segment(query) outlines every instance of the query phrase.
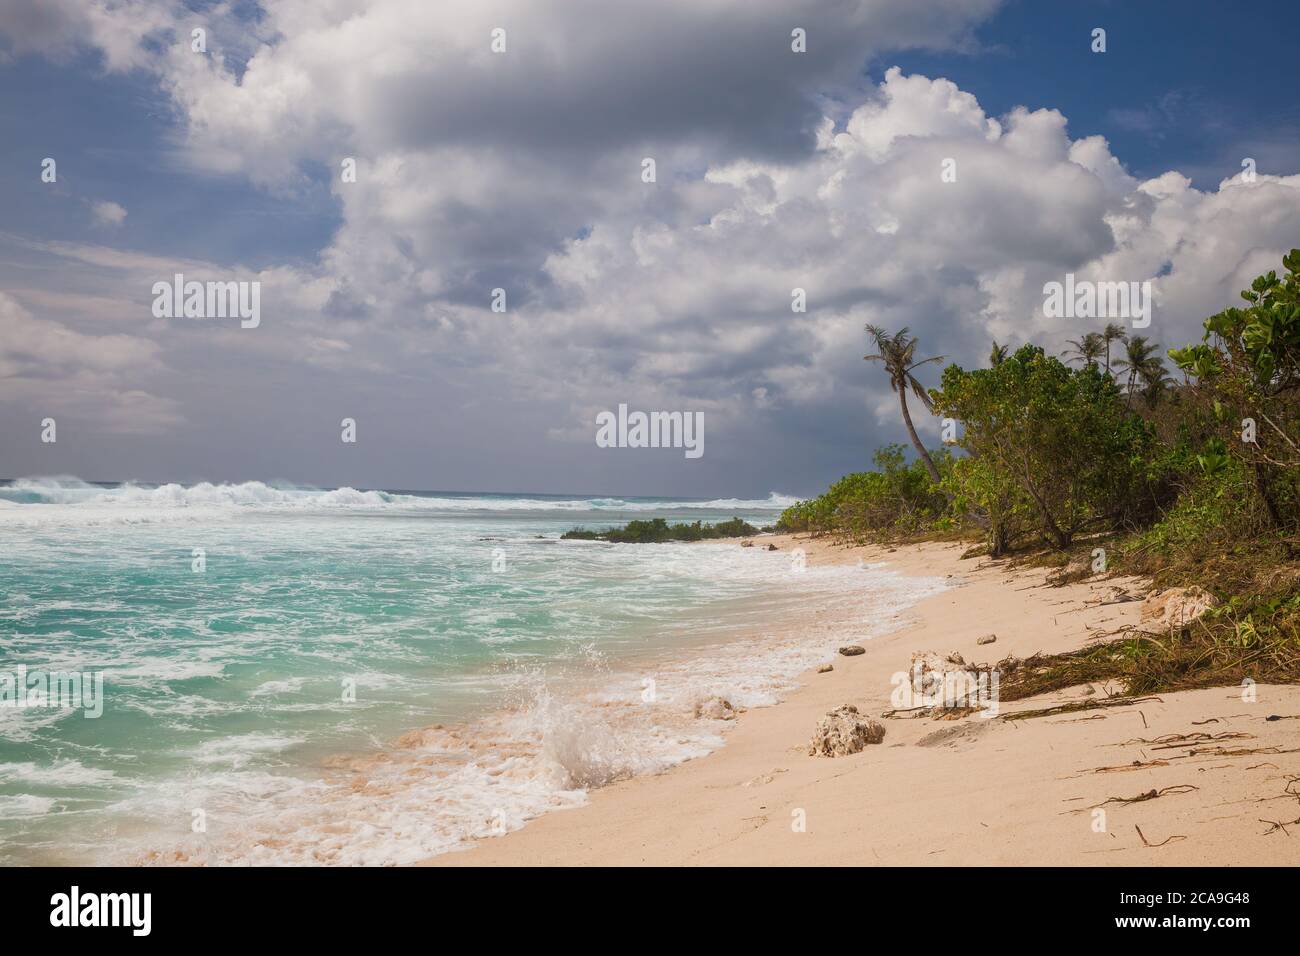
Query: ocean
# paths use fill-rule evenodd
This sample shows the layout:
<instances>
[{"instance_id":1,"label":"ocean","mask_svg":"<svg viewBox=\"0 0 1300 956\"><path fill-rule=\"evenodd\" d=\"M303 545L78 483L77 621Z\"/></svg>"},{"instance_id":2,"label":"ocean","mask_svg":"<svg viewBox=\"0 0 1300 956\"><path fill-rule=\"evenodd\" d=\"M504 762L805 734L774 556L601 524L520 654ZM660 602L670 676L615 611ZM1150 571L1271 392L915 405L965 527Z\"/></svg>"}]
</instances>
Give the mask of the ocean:
<instances>
[{"instance_id":1,"label":"ocean","mask_svg":"<svg viewBox=\"0 0 1300 956\"><path fill-rule=\"evenodd\" d=\"M881 566L803 567L796 554L727 542L645 545L558 540L570 527L607 528L635 518L773 523L792 498L703 500L316 489L265 484L104 485L49 478L0 483L0 680L58 672L102 679L101 713L29 698L0 700L0 859L1 863L408 864L518 828L542 813L581 805L590 790L629 775L658 772L722 746L729 723L713 698L747 709L774 704L806 669L833 656L836 647L899 627L911 604L946 587L940 579L902 577Z\"/></svg>"}]
</instances>

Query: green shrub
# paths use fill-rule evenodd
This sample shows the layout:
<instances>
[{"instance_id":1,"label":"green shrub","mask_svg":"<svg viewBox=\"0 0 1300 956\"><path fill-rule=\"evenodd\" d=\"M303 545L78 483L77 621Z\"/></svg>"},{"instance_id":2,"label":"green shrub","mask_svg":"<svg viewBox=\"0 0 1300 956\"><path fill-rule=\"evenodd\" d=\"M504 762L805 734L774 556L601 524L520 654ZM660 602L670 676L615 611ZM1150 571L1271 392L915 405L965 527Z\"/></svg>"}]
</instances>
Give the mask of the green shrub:
<instances>
[{"instance_id":1,"label":"green shrub","mask_svg":"<svg viewBox=\"0 0 1300 956\"><path fill-rule=\"evenodd\" d=\"M963 421L965 430L958 444L981 463L964 469L968 493L982 507L1016 516L1033 515L1036 529L1054 547L1067 549L1076 534L1089 528L1123 525L1145 496L1144 464L1154 443L1152 431L1141 417L1127 410L1113 378L1092 364L1073 370L1035 345L1027 345L992 368L967 371L954 364L944 370L941 388L932 394L937 412Z\"/></svg>"},{"instance_id":2,"label":"green shrub","mask_svg":"<svg viewBox=\"0 0 1300 956\"><path fill-rule=\"evenodd\" d=\"M1272 271L1258 277L1240 295L1249 305L1245 308L1231 307L1205 319L1203 343L1169 351L1172 359L1197 382L1196 389L1213 408L1224 453L1248 464L1254 492L1258 495L1274 528L1293 534L1300 531L1300 248L1283 257L1284 275Z\"/></svg>"},{"instance_id":3,"label":"green shrub","mask_svg":"<svg viewBox=\"0 0 1300 956\"><path fill-rule=\"evenodd\" d=\"M837 532L857 537L883 540L945 528L949 520L948 502L942 491L933 484L921 460L905 461L905 445L893 444L877 450L872 458L877 470L850 474L839 480L822 495L787 508L776 525L783 532L807 531L816 533ZM942 477L952 469L952 458L946 450L930 452Z\"/></svg>"},{"instance_id":4,"label":"green shrub","mask_svg":"<svg viewBox=\"0 0 1300 956\"><path fill-rule=\"evenodd\" d=\"M641 519L633 520L623 527L601 532L580 528L565 532L560 538L564 540L601 540L616 543L658 543L672 541L695 541L750 536L757 534L759 530L736 516L729 520L706 526L701 522L669 524L665 518Z\"/></svg>"}]
</instances>

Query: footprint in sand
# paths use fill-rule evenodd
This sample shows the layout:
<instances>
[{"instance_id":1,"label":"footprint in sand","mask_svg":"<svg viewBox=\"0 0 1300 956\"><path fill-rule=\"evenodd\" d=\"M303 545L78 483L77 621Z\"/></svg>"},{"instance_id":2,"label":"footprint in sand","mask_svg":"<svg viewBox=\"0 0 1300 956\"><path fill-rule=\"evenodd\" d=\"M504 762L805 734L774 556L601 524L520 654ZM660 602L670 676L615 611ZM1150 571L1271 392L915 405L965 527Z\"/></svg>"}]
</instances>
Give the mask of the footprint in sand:
<instances>
[{"instance_id":1,"label":"footprint in sand","mask_svg":"<svg viewBox=\"0 0 1300 956\"><path fill-rule=\"evenodd\" d=\"M740 784L743 787L752 787L765 785L770 783L775 779L776 775L787 772L786 768L776 768L771 771L757 776Z\"/></svg>"}]
</instances>

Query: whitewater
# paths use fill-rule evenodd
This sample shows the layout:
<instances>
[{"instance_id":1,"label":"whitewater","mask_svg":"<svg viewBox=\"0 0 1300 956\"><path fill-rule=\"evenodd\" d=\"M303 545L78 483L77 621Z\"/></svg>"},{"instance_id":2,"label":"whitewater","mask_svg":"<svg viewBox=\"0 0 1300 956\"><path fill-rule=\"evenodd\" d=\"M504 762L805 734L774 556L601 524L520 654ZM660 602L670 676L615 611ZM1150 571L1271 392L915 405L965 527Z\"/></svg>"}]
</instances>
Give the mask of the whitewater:
<instances>
[{"instance_id":1,"label":"whitewater","mask_svg":"<svg viewBox=\"0 0 1300 956\"><path fill-rule=\"evenodd\" d=\"M896 628L912 604L945 586L942 581L901 577L879 566L802 569L792 555L729 543L621 545L559 539L571 527L603 528L644 517L771 524L794 498L774 493L762 499L682 499L307 488L269 483L99 484L63 477L0 482L0 672L18 668L104 673L103 716L51 709L0 709L0 862L407 864L515 829L541 813L581 804L591 789L632 774L657 772L723 745L729 722L696 712L714 696L746 709L774 703L839 644Z\"/></svg>"}]
</instances>

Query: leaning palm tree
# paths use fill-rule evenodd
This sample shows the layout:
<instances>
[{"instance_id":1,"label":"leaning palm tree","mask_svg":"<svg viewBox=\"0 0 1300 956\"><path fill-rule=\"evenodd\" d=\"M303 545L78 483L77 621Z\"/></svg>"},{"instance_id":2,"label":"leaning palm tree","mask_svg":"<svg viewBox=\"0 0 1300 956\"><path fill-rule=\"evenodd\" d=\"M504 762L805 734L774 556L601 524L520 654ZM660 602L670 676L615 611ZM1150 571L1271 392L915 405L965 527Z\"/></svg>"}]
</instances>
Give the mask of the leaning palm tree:
<instances>
[{"instance_id":1,"label":"leaning palm tree","mask_svg":"<svg viewBox=\"0 0 1300 956\"><path fill-rule=\"evenodd\" d=\"M1096 365L1099 358L1104 354L1106 349L1103 337L1100 333L1089 332L1079 340L1071 340L1066 343L1074 348L1067 350L1064 354L1072 362L1076 360L1082 361L1085 367Z\"/></svg>"},{"instance_id":2,"label":"leaning palm tree","mask_svg":"<svg viewBox=\"0 0 1300 956\"><path fill-rule=\"evenodd\" d=\"M1108 323L1100 335L1105 345L1105 370L1108 375L1111 370L1111 348L1113 341L1127 342L1127 333L1124 326L1114 323Z\"/></svg>"},{"instance_id":3,"label":"leaning palm tree","mask_svg":"<svg viewBox=\"0 0 1300 956\"><path fill-rule=\"evenodd\" d=\"M1127 372L1128 376L1127 386L1128 398L1125 407L1130 407L1136 388L1136 382L1141 378L1145 379L1163 370L1163 361L1158 353L1159 345L1150 342L1145 336L1134 336L1126 341L1124 355L1116 360L1114 364L1116 369Z\"/></svg>"},{"instance_id":4,"label":"leaning palm tree","mask_svg":"<svg viewBox=\"0 0 1300 956\"><path fill-rule=\"evenodd\" d=\"M932 410L932 403L926 390L912 373L914 369L929 363L943 361L943 356L930 357L919 361L915 360L917 340L906 327L893 334L876 325L868 324L864 326L876 349L876 353L864 356L865 361L882 363L890 380L891 390L898 394L903 419L911 440L933 483L937 486L942 480L931 457L919 439L909 412L906 396L909 388L928 410Z\"/></svg>"},{"instance_id":5,"label":"leaning palm tree","mask_svg":"<svg viewBox=\"0 0 1300 956\"><path fill-rule=\"evenodd\" d=\"M989 359L990 367L995 367L1001 364L1008 356L1009 348L1006 344L1001 345L993 339Z\"/></svg>"}]
</instances>

